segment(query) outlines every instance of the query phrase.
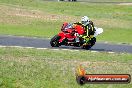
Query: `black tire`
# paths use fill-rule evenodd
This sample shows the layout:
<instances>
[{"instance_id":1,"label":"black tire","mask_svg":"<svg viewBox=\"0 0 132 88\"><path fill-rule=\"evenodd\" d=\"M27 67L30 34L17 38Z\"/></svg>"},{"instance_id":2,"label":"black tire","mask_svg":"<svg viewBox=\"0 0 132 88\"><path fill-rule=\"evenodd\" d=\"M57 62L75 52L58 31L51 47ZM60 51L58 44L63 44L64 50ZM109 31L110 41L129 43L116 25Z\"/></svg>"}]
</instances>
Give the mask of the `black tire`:
<instances>
[{"instance_id":1,"label":"black tire","mask_svg":"<svg viewBox=\"0 0 132 88\"><path fill-rule=\"evenodd\" d=\"M91 45L87 45L85 49L88 50L93 46Z\"/></svg>"},{"instance_id":2,"label":"black tire","mask_svg":"<svg viewBox=\"0 0 132 88\"><path fill-rule=\"evenodd\" d=\"M88 50L94 45L95 45L96 41L96 38L94 36L89 42L89 44L87 45L83 45L82 48Z\"/></svg>"},{"instance_id":3,"label":"black tire","mask_svg":"<svg viewBox=\"0 0 132 88\"><path fill-rule=\"evenodd\" d=\"M94 46L96 42L96 38L94 37L90 40L91 46L92 48L93 44Z\"/></svg>"},{"instance_id":4,"label":"black tire","mask_svg":"<svg viewBox=\"0 0 132 88\"><path fill-rule=\"evenodd\" d=\"M56 35L51 39L50 44L52 47L59 47L60 46L59 43L60 36Z\"/></svg>"},{"instance_id":5,"label":"black tire","mask_svg":"<svg viewBox=\"0 0 132 88\"><path fill-rule=\"evenodd\" d=\"M71 0L75 2L78 0Z\"/></svg>"},{"instance_id":6,"label":"black tire","mask_svg":"<svg viewBox=\"0 0 132 88\"><path fill-rule=\"evenodd\" d=\"M83 45L82 48L88 50L93 46L90 45Z\"/></svg>"}]
</instances>

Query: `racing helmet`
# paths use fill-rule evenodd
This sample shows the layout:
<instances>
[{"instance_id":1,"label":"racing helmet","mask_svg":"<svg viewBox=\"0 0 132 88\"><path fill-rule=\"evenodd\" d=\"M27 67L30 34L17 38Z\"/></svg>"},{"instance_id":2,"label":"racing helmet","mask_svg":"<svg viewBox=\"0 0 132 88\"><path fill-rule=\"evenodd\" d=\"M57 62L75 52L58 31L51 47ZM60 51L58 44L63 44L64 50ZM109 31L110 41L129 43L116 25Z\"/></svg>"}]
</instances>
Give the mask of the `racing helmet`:
<instances>
[{"instance_id":1,"label":"racing helmet","mask_svg":"<svg viewBox=\"0 0 132 88\"><path fill-rule=\"evenodd\" d=\"M83 16L81 19L81 22L85 27L88 23L89 25L90 20L87 16Z\"/></svg>"}]
</instances>

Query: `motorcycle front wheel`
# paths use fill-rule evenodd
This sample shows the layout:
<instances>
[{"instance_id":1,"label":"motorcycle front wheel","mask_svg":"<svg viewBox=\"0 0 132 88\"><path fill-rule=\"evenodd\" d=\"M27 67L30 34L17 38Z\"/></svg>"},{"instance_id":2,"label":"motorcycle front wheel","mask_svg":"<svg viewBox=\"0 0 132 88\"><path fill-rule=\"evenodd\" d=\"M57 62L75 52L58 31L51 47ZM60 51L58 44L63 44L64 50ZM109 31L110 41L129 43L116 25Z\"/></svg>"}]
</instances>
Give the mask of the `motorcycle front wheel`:
<instances>
[{"instance_id":1,"label":"motorcycle front wheel","mask_svg":"<svg viewBox=\"0 0 132 88\"><path fill-rule=\"evenodd\" d=\"M51 39L50 44L52 47L59 47L59 42L60 36L56 35Z\"/></svg>"}]
</instances>

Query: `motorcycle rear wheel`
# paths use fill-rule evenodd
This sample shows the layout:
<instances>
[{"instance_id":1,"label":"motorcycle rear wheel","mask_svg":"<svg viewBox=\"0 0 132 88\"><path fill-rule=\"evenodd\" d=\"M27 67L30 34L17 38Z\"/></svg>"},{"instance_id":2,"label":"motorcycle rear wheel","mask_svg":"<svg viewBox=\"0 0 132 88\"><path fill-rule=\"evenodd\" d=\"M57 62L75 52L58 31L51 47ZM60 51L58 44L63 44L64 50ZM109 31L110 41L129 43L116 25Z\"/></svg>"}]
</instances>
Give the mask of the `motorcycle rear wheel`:
<instances>
[{"instance_id":1,"label":"motorcycle rear wheel","mask_svg":"<svg viewBox=\"0 0 132 88\"><path fill-rule=\"evenodd\" d=\"M93 46L90 45L83 45L82 48L88 50Z\"/></svg>"},{"instance_id":2,"label":"motorcycle rear wheel","mask_svg":"<svg viewBox=\"0 0 132 88\"><path fill-rule=\"evenodd\" d=\"M94 45L95 45L96 41L96 38L94 37L88 42L91 42L87 45L83 45L82 48L88 50Z\"/></svg>"}]
</instances>

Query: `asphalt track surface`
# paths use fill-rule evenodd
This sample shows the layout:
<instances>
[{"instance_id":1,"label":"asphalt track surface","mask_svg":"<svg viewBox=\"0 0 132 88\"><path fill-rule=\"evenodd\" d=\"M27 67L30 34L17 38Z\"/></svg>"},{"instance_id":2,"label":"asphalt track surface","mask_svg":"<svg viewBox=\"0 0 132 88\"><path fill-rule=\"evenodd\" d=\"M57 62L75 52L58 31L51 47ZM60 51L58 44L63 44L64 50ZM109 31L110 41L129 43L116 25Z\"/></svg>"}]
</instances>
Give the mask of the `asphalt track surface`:
<instances>
[{"instance_id":1,"label":"asphalt track surface","mask_svg":"<svg viewBox=\"0 0 132 88\"><path fill-rule=\"evenodd\" d=\"M50 39L37 38L25 37L12 36L0 35L0 46L18 46L27 47L42 48L56 49L56 48L51 47L50 44ZM90 50L93 51L98 51L113 52L128 53L132 53L132 45L118 44L109 44L97 42L96 43ZM66 46L60 46L62 47L57 47L57 49L67 49L78 50L85 50L80 48L81 47Z\"/></svg>"}]
</instances>

